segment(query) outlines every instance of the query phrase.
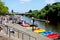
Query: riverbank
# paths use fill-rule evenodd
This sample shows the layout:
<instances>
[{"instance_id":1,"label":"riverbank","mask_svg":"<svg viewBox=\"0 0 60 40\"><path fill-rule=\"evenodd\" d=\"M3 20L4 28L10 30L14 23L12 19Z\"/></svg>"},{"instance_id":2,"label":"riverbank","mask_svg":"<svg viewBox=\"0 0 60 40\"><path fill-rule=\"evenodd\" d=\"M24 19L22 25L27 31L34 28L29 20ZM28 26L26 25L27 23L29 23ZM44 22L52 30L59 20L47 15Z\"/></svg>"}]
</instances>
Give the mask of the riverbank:
<instances>
[{"instance_id":1,"label":"riverbank","mask_svg":"<svg viewBox=\"0 0 60 40\"><path fill-rule=\"evenodd\" d=\"M33 38L33 40L36 40L34 39L35 37L36 39L37 40L41 40L39 39L44 40L52 40L48 38L39 34L33 32L28 30L29 29L27 29L23 27L18 24L13 23L15 24L9 23L6 24L11 27L19 30L26 35L30 35L30 37L34 37ZM27 40L27 39L26 38L26 40ZM32 39L31 39L31 40L32 40Z\"/></svg>"},{"instance_id":2,"label":"riverbank","mask_svg":"<svg viewBox=\"0 0 60 40\"><path fill-rule=\"evenodd\" d=\"M11 23L7 23L6 25L11 26L12 27L12 25L16 27L19 28L20 26L19 26L18 25L16 26L16 24L11 22ZM32 34L30 34L30 32L29 32L30 35L32 36ZM19 29L24 30L22 28ZM26 31L27 33L28 31ZM45 37L44 35L43 37ZM35 34L35 35L37 35ZM12 24L11 23L12 23ZM13 24L14 24L14 25ZM22 26L23 27L23 26ZM33 32L34 33L34 32ZM34 34L33 34L34 35ZM39 34L40 35L40 34ZM42 37L42 36L41 36ZM39 37L38 37L39 38Z\"/></svg>"},{"instance_id":3,"label":"riverbank","mask_svg":"<svg viewBox=\"0 0 60 40\"><path fill-rule=\"evenodd\" d=\"M55 32L60 33L59 29L60 31L60 23L56 24L58 25L56 26L52 24L48 23L48 24L47 26L45 22L37 21L35 21L35 24L39 25L37 26L39 27L46 30ZM33 20L31 18L24 16L23 17L23 18L26 22L31 23L30 21ZM27 18L27 22L26 20Z\"/></svg>"},{"instance_id":4,"label":"riverbank","mask_svg":"<svg viewBox=\"0 0 60 40\"><path fill-rule=\"evenodd\" d=\"M30 39L33 40L31 39L36 40L41 40L39 39L44 40L44 39L47 40L53 40L51 39L50 39L41 35L31 31L20 25L15 23L13 23L10 21L6 22L5 20L3 23L3 24L8 25L5 27L7 28L8 27L8 30L6 29L6 33L8 31L8 33L10 28L14 28L14 31L16 36L14 37L17 37L21 39L19 36L21 36L18 34L22 33L23 35L27 35L23 37L22 40L24 39L25 38L25 39L26 40ZM11 37L11 34L9 32L9 37ZM27 38L24 37L28 36L28 38ZM7 24L5 24L5 23L6 23ZM16 33L17 33L17 34L16 35Z\"/></svg>"}]
</instances>

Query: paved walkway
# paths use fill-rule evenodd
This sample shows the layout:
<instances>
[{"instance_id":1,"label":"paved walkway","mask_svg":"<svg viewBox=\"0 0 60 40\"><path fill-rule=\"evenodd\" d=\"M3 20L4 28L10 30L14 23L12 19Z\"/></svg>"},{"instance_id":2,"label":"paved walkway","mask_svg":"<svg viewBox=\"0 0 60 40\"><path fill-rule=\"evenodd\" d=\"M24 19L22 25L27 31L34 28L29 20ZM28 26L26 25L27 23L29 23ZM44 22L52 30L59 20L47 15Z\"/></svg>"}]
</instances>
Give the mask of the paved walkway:
<instances>
[{"instance_id":1,"label":"paved walkway","mask_svg":"<svg viewBox=\"0 0 60 40\"><path fill-rule=\"evenodd\" d=\"M15 23L13 24L10 22L5 24L8 25L9 27L15 28L15 29L22 31L22 33L26 34L27 33L27 35L29 35L36 38L36 40L54 40L33 32L32 31L28 30L27 29L19 25L19 24L15 24ZM30 37L31 39L30 40L35 40L35 39L33 39ZM27 36L26 39L23 40L27 40L28 38ZM15 37L13 37L14 40L15 40ZM17 37L16 40L18 39ZM5 23L4 21L3 23ZM21 37L20 40L21 40ZM26 36L26 35L25 35ZM12 37L11 38L12 38ZM25 37L24 38L25 38Z\"/></svg>"},{"instance_id":2,"label":"paved walkway","mask_svg":"<svg viewBox=\"0 0 60 40\"><path fill-rule=\"evenodd\" d=\"M9 23L6 24L11 27L12 27L21 31L30 35L31 36L35 37L36 39L37 40L54 40L49 38L48 38L39 34L38 34L26 29L26 28L23 27L18 24L13 23L15 24ZM31 38L31 40L32 40L32 39Z\"/></svg>"},{"instance_id":3,"label":"paved walkway","mask_svg":"<svg viewBox=\"0 0 60 40\"><path fill-rule=\"evenodd\" d=\"M9 38L3 31L3 29L0 33L0 40L13 40Z\"/></svg>"},{"instance_id":4,"label":"paved walkway","mask_svg":"<svg viewBox=\"0 0 60 40\"><path fill-rule=\"evenodd\" d=\"M20 40L22 39L18 39L18 38L13 36L9 37L9 35L7 35L4 31L3 29L0 33L0 40Z\"/></svg>"}]
</instances>

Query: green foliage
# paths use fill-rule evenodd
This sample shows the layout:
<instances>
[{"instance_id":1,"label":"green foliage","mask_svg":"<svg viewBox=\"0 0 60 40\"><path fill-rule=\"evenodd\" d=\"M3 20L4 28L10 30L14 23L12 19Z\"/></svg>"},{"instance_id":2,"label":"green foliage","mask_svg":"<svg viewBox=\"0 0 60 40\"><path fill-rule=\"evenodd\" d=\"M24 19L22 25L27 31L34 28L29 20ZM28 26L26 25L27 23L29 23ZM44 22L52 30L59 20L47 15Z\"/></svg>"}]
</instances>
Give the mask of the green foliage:
<instances>
[{"instance_id":1,"label":"green foliage","mask_svg":"<svg viewBox=\"0 0 60 40\"><path fill-rule=\"evenodd\" d=\"M11 11L12 15L14 15L14 11L12 9Z\"/></svg>"},{"instance_id":2,"label":"green foliage","mask_svg":"<svg viewBox=\"0 0 60 40\"><path fill-rule=\"evenodd\" d=\"M49 20L56 23L59 19L60 21L60 2L56 2L56 3L51 4L53 5L48 4L43 8L40 10L35 10L31 12L33 14L29 15L27 15L31 17L32 16L36 18L43 19L47 19L48 16L48 20ZM30 11L31 11L31 10L30 9Z\"/></svg>"},{"instance_id":3,"label":"green foliage","mask_svg":"<svg viewBox=\"0 0 60 40\"><path fill-rule=\"evenodd\" d=\"M11 12L13 13L15 11L12 10Z\"/></svg>"},{"instance_id":4,"label":"green foliage","mask_svg":"<svg viewBox=\"0 0 60 40\"><path fill-rule=\"evenodd\" d=\"M32 15L35 17L37 17L38 13L38 10L34 10L33 12L32 10Z\"/></svg>"},{"instance_id":5,"label":"green foliage","mask_svg":"<svg viewBox=\"0 0 60 40\"><path fill-rule=\"evenodd\" d=\"M3 15L8 13L8 7L3 4L5 3L0 0L0 15Z\"/></svg>"},{"instance_id":6,"label":"green foliage","mask_svg":"<svg viewBox=\"0 0 60 40\"><path fill-rule=\"evenodd\" d=\"M54 23L55 23L59 22L57 21L60 20L60 2L56 2L56 3L51 4L53 5L48 5L43 8L45 11L46 9L46 13L44 17L45 17L46 20L48 16L48 20L49 20Z\"/></svg>"},{"instance_id":7,"label":"green foliage","mask_svg":"<svg viewBox=\"0 0 60 40\"><path fill-rule=\"evenodd\" d=\"M28 13L32 13L32 10L29 10Z\"/></svg>"}]
</instances>

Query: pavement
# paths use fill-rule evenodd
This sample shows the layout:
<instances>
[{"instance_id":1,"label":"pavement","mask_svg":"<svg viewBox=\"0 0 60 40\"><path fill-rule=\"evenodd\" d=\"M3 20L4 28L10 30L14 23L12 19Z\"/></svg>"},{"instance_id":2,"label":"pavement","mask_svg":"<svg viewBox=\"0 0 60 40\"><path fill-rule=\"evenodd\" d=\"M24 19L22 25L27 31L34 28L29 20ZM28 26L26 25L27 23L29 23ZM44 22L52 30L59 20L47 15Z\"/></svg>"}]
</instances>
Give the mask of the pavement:
<instances>
[{"instance_id":1,"label":"pavement","mask_svg":"<svg viewBox=\"0 0 60 40\"><path fill-rule=\"evenodd\" d=\"M19 30L22 33L25 35L23 36L24 39L23 40L29 40L30 39L30 40L54 40L41 35L36 33L29 30L28 30L20 25L15 23L13 24L10 22L5 24L8 25L10 29L11 26L12 28ZM13 40L22 40L22 39L19 37L18 39L17 37L13 37L12 35L10 38ZM17 32L16 36L18 35L18 32ZM4 36L4 35L7 36L5 34L3 35ZM1 32L0 34L2 34ZM21 35L19 35L20 37ZM2 22L5 23L5 22ZM30 35L30 38L29 38ZM15 32L16 33L16 32ZM20 34L20 33L19 34ZM36 38L36 39L35 39ZM9 39L8 39L9 40Z\"/></svg>"},{"instance_id":2,"label":"pavement","mask_svg":"<svg viewBox=\"0 0 60 40\"><path fill-rule=\"evenodd\" d=\"M31 37L35 37L36 38L36 40L54 40L41 35L31 31L32 31L28 30L20 25L19 24L15 24L16 23L12 24L12 23L7 23L7 25L13 28L20 30L20 31L22 31L22 33L27 34L27 35L30 35ZM30 40L35 40L34 38L32 38ZM27 40L29 38L27 37L27 39L25 38ZM26 36L25 36L26 37Z\"/></svg>"},{"instance_id":3,"label":"pavement","mask_svg":"<svg viewBox=\"0 0 60 40\"><path fill-rule=\"evenodd\" d=\"M1 30L0 35L0 40L13 40L7 36L4 32L5 31Z\"/></svg>"}]
</instances>

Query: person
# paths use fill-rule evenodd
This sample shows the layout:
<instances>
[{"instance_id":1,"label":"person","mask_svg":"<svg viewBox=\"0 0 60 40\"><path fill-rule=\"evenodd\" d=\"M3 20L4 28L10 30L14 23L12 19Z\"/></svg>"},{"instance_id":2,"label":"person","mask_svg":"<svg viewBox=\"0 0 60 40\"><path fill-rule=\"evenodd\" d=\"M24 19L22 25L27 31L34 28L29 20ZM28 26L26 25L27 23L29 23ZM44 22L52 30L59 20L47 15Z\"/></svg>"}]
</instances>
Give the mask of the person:
<instances>
[{"instance_id":1,"label":"person","mask_svg":"<svg viewBox=\"0 0 60 40\"><path fill-rule=\"evenodd\" d=\"M18 19L18 24L22 25L23 19L19 18Z\"/></svg>"},{"instance_id":2,"label":"person","mask_svg":"<svg viewBox=\"0 0 60 40\"><path fill-rule=\"evenodd\" d=\"M12 28L10 28L10 33L13 33L14 35L14 29Z\"/></svg>"},{"instance_id":3,"label":"person","mask_svg":"<svg viewBox=\"0 0 60 40\"><path fill-rule=\"evenodd\" d=\"M9 17L7 17L7 22L6 20L7 24L9 21Z\"/></svg>"},{"instance_id":4,"label":"person","mask_svg":"<svg viewBox=\"0 0 60 40\"><path fill-rule=\"evenodd\" d=\"M35 20L33 16L31 22L33 22L33 26L35 21Z\"/></svg>"},{"instance_id":5,"label":"person","mask_svg":"<svg viewBox=\"0 0 60 40\"><path fill-rule=\"evenodd\" d=\"M15 33L13 28L10 28L9 30L9 34L13 35L14 37L14 33Z\"/></svg>"},{"instance_id":6,"label":"person","mask_svg":"<svg viewBox=\"0 0 60 40\"><path fill-rule=\"evenodd\" d=\"M0 25L0 36L1 38L4 34L5 36L5 34L2 27ZM0 40L1 40L1 39L0 38Z\"/></svg>"},{"instance_id":7,"label":"person","mask_svg":"<svg viewBox=\"0 0 60 40\"><path fill-rule=\"evenodd\" d=\"M14 23L14 16L12 19L12 23Z\"/></svg>"},{"instance_id":8,"label":"person","mask_svg":"<svg viewBox=\"0 0 60 40\"><path fill-rule=\"evenodd\" d=\"M35 20L33 16L31 21L32 23L33 24L29 26L32 26L32 31L34 31L34 24Z\"/></svg>"},{"instance_id":9,"label":"person","mask_svg":"<svg viewBox=\"0 0 60 40\"><path fill-rule=\"evenodd\" d=\"M2 17L0 15L0 24L2 24Z\"/></svg>"},{"instance_id":10,"label":"person","mask_svg":"<svg viewBox=\"0 0 60 40\"><path fill-rule=\"evenodd\" d=\"M0 27L0 33L1 31L1 30L4 28Z\"/></svg>"}]
</instances>

